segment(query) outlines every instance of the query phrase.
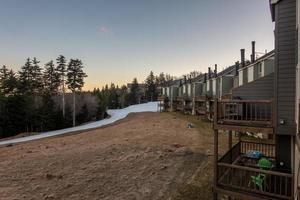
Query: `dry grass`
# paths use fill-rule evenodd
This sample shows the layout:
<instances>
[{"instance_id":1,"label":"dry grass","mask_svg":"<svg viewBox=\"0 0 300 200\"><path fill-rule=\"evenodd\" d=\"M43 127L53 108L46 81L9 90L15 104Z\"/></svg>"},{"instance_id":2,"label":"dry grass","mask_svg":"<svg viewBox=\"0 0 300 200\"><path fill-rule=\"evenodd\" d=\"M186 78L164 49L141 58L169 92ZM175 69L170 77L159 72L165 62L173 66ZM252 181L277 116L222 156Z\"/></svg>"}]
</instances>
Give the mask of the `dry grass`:
<instances>
[{"instance_id":1,"label":"dry grass","mask_svg":"<svg viewBox=\"0 0 300 200\"><path fill-rule=\"evenodd\" d=\"M195 128L197 128L201 138L201 148L205 155L205 162L202 163L194 174L192 178L188 183L181 185L176 193L174 193L170 199L175 200L208 200L212 199L213 195L212 191L213 177L213 168L214 170L213 161L213 133L212 124L206 120L199 120L194 116L178 114L179 113L173 113L173 115L187 120L195 124ZM219 151L221 155L227 150L227 135L221 132L219 135Z\"/></svg>"}]
</instances>

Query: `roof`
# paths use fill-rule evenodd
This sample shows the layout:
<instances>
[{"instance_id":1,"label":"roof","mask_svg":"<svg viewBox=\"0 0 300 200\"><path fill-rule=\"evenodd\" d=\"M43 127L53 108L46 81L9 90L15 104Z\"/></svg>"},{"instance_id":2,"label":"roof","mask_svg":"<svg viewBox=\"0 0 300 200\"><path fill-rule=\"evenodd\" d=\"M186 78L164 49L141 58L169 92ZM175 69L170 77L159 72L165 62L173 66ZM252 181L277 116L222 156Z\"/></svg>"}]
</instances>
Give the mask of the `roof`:
<instances>
[{"instance_id":1,"label":"roof","mask_svg":"<svg viewBox=\"0 0 300 200\"><path fill-rule=\"evenodd\" d=\"M230 66L221 71L222 72L217 73L217 77L228 75L235 75L235 69L236 65L231 65L233 66Z\"/></svg>"},{"instance_id":2,"label":"roof","mask_svg":"<svg viewBox=\"0 0 300 200\"><path fill-rule=\"evenodd\" d=\"M270 6L271 17L273 22L275 21L275 5L281 0L269 0Z\"/></svg>"},{"instance_id":3,"label":"roof","mask_svg":"<svg viewBox=\"0 0 300 200\"><path fill-rule=\"evenodd\" d=\"M243 67L243 69L256 64L266 59L275 55L275 50L273 50L256 59L254 63L250 63L244 66L246 67ZM241 67L240 69L242 69Z\"/></svg>"}]
</instances>

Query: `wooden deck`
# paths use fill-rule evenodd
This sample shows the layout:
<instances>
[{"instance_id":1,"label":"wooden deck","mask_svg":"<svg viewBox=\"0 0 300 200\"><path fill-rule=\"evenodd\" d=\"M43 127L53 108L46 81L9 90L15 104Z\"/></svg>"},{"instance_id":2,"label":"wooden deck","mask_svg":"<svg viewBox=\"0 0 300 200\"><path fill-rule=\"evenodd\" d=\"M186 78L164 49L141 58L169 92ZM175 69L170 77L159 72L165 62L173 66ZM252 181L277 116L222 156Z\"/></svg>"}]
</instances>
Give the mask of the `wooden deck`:
<instances>
[{"instance_id":1,"label":"wooden deck","mask_svg":"<svg viewBox=\"0 0 300 200\"><path fill-rule=\"evenodd\" d=\"M215 107L215 111L214 111L216 118L213 120L215 121L214 125L215 129L230 130L244 132L251 132L255 133L260 132L271 134L273 133L273 129L274 125L273 120L273 104L272 100L219 100L214 103Z\"/></svg>"},{"instance_id":2,"label":"wooden deck","mask_svg":"<svg viewBox=\"0 0 300 200\"><path fill-rule=\"evenodd\" d=\"M250 150L256 150L262 152L267 159L275 161L275 144L268 144L244 141L240 141L235 145L223 156L218 160L217 167L217 183L215 190L220 192L234 195L235 197L239 196L243 196L244 198L249 194L248 198L256 197L256 199L292 199L293 177L291 173L277 171L275 167L270 170L266 170L262 169L256 166L255 161L250 161L245 162L243 159L246 152ZM252 178L259 175L259 174L263 174L265 177L262 187L259 187L253 183Z\"/></svg>"}]
</instances>

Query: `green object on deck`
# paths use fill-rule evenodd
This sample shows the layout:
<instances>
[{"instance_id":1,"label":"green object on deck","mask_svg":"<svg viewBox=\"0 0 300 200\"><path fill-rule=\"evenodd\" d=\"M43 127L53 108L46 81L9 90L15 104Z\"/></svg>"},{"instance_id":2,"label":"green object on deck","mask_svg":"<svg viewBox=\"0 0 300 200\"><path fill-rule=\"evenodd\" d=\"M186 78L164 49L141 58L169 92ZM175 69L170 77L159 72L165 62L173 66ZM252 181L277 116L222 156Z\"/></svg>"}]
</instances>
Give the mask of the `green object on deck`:
<instances>
[{"instance_id":1,"label":"green object on deck","mask_svg":"<svg viewBox=\"0 0 300 200\"><path fill-rule=\"evenodd\" d=\"M258 186L261 191L263 191L263 184L265 180L265 174L260 173L256 176L251 176L251 179L254 184L254 185Z\"/></svg>"},{"instance_id":2,"label":"green object on deck","mask_svg":"<svg viewBox=\"0 0 300 200\"><path fill-rule=\"evenodd\" d=\"M271 161L265 158L261 158L258 162L257 166L258 164L258 168L259 167L262 169L268 170L272 169L273 165Z\"/></svg>"}]
</instances>

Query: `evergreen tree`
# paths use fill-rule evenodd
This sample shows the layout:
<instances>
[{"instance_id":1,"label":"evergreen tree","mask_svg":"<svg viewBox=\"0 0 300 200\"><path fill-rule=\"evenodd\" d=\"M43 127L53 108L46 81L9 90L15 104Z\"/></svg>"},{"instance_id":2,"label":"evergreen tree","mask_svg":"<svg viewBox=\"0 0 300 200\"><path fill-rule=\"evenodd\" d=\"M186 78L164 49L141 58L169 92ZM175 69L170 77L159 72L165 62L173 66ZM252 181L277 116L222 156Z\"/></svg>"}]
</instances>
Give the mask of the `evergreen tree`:
<instances>
[{"instance_id":1,"label":"evergreen tree","mask_svg":"<svg viewBox=\"0 0 300 200\"><path fill-rule=\"evenodd\" d=\"M156 100L158 95L157 90L157 86L156 86L154 73L151 71L149 75L146 79L145 84L146 82L146 97L148 101L152 101Z\"/></svg>"},{"instance_id":2,"label":"evergreen tree","mask_svg":"<svg viewBox=\"0 0 300 200\"><path fill-rule=\"evenodd\" d=\"M138 78L134 78L131 85L130 90L129 96L128 100L130 105L139 103L139 85L137 79Z\"/></svg>"},{"instance_id":3,"label":"evergreen tree","mask_svg":"<svg viewBox=\"0 0 300 200\"><path fill-rule=\"evenodd\" d=\"M57 63L57 69L56 69L58 72L60 77L59 81L60 79L60 84L62 92L62 106L63 114L63 118L65 118L65 80L67 69L66 64L66 60L64 56L62 55L61 55L56 59Z\"/></svg>"},{"instance_id":4,"label":"evergreen tree","mask_svg":"<svg viewBox=\"0 0 300 200\"><path fill-rule=\"evenodd\" d=\"M2 83L7 79L9 71L5 65L3 65L1 69L0 67L0 86L4 84Z\"/></svg>"},{"instance_id":5,"label":"evergreen tree","mask_svg":"<svg viewBox=\"0 0 300 200\"><path fill-rule=\"evenodd\" d=\"M20 82L19 89L22 94L33 94L33 88L32 90L33 85L32 70L32 63L30 59L31 58L27 58L26 63L21 67L21 71L19 71L19 80Z\"/></svg>"},{"instance_id":6,"label":"evergreen tree","mask_svg":"<svg viewBox=\"0 0 300 200\"><path fill-rule=\"evenodd\" d=\"M16 86L17 81L16 83L17 80L13 71L8 69L4 64L2 68L0 68L0 93L1 93L5 95L9 95L15 90L17 85Z\"/></svg>"},{"instance_id":7,"label":"evergreen tree","mask_svg":"<svg viewBox=\"0 0 300 200\"><path fill-rule=\"evenodd\" d=\"M38 61L34 56L34 59L32 61L32 79L33 83L32 81L32 89L34 93L34 94L38 94L38 93L42 92L43 86L43 76L41 67L39 65L40 61Z\"/></svg>"},{"instance_id":8,"label":"evergreen tree","mask_svg":"<svg viewBox=\"0 0 300 200\"><path fill-rule=\"evenodd\" d=\"M75 107L76 107L75 100L76 102L75 96L77 91L81 91L81 90L84 85L84 78L88 76L83 72L83 65L81 60L75 59L71 59L68 65L67 72L67 79L66 84L67 84L69 89L72 91L73 95L73 126L77 125L76 124L75 120L76 114L76 112Z\"/></svg>"},{"instance_id":9,"label":"evergreen tree","mask_svg":"<svg viewBox=\"0 0 300 200\"><path fill-rule=\"evenodd\" d=\"M164 85L166 81L165 75L162 71L162 74L161 72L157 78L156 77L156 82L158 86L163 86Z\"/></svg>"},{"instance_id":10,"label":"evergreen tree","mask_svg":"<svg viewBox=\"0 0 300 200\"><path fill-rule=\"evenodd\" d=\"M0 88L2 93L6 95L11 95L15 94L18 87L18 80L14 72L12 71L14 70L10 70L8 74L8 76L3 82L1 88Z\"/></svg>"},{"instance_id":11,"label":"evergreen tree","mask_svg":"<svg viewBox=\"0 0 300 200\"><path fill-rule=\"evenodd\" d=\"M45 70L43 75L44 79L44 86L45 92L51 95L56 94L60 85L60 75L56 70L53 62L52 60L46 64L45 65Z\"/></svg>"}]
</instances>

